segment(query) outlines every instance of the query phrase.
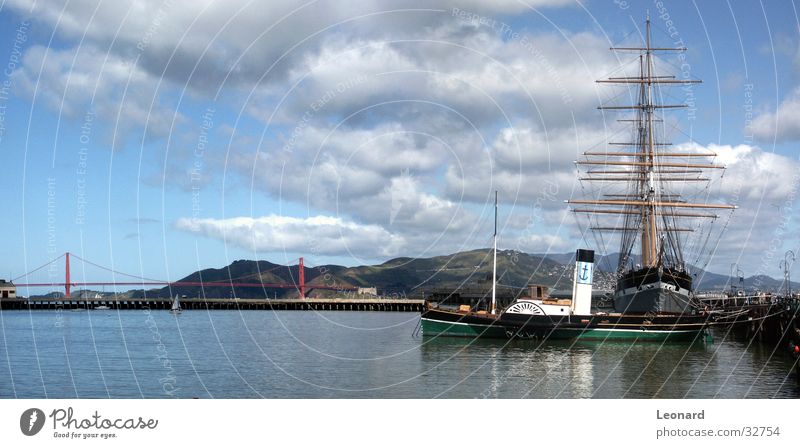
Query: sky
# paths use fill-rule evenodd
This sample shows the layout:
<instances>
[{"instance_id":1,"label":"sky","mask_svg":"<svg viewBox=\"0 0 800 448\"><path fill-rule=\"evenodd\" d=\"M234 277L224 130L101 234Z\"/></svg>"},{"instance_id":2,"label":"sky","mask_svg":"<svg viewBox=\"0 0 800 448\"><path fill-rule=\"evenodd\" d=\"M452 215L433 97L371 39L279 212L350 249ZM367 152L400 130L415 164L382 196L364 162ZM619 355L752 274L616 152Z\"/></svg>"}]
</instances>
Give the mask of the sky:
<instances>
[{"instance_id":1,"label":"sky","mask_svg":"<svg viewBox=\"0 0 800 448\"><path fill-rule=\"evenodd\" d=\"M797 5L793 2L566 0L490 1L479 0L327 2L257 1L95 1L5 0L0 7L0 150L3 156L4 219L0 221L5 256L0 261L0 277L15 278L66 252L119 272L159 279L178 279L199 268L221 267L241 258L287 263L361 265L399 257L426 257L491 246L494 190L499 194L499 247L533 253L567 253L579 247L616 252L613 240L599 240L563 201L591 195L573 163L584 151L625 136L615 114L597 111L597 105L625 101L627 93L594 82L627 70L637 55L609 51L609 46L638 43L649 11L656 44L688 47L683 61L670 52L657 61L657 67L679 78L702 79L703 84L662 91L664 102L689 103L689 109L665 115L663 138L680 147L714 151L727 170L705 188L684 190L709 202L737 204L738 210L715 221L710 242L687 242L687 259L726 274L735 262L744 273L782 276L778 267L788 249L798 253L796 195L800 179L800 41ZM73 279L97 281L127 278L76 260L72 266ZM27 281L60 281L64 265L39 271Z\"/></svg>"}]
</instances>

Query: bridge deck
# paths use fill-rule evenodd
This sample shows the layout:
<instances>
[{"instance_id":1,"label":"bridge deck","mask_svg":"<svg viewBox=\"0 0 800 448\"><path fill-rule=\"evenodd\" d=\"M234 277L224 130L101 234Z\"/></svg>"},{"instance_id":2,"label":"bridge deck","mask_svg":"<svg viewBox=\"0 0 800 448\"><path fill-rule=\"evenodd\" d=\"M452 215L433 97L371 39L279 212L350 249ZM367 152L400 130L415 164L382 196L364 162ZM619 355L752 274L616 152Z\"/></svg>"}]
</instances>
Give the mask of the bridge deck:
<instances>
[{"instance_id":1,"label":"bridge deck","mask_svg":"<svg viewBox=\"0 0 800 448\"><path fill-rule=\"evenodd\" d=\"M400 311L417 312L423 310L424 300L392 298L326 298L295 299L279 300L271 299L185 298L180 301L183 310L221 309L234 310L304 310L365 311ZM62 299L44 300L10 299L0 299L0 310L45 310L68 309L94 309L100 306L106 306L112 309L171 309L172 300L164 298L132 299L113 299L109 298L89 299Z\"/></svg>"}]
</instances>

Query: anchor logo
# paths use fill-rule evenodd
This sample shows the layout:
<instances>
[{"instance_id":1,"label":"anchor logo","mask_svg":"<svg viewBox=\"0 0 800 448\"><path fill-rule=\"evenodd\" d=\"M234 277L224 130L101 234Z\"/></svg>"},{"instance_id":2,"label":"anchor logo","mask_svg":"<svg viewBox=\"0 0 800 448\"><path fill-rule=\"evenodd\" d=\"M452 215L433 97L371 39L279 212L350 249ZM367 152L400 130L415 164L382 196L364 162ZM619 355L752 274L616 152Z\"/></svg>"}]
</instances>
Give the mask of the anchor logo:
<instances>
[{"instance_id":1,"label":"anchor logo","mask_svg":"<svg viewBox=\"0 0 800 448\"><path fill-rule=\"evenodd\" d=\"M588 280L588 266L584 264L583 269L580 275L580 279L584 281Z\"/></svg>"},{"instance_id":2,"label":"anchor logo","mask_svg":"<svg viewBox=\"0 0 800 448\"><path fill-rule=\"evenodd\" d=\"M590 263L581 262L578 266L577 278L577 282L583 284L590 284L592 281L592 273L593 269Z\"/></svg>"}]
</instances>

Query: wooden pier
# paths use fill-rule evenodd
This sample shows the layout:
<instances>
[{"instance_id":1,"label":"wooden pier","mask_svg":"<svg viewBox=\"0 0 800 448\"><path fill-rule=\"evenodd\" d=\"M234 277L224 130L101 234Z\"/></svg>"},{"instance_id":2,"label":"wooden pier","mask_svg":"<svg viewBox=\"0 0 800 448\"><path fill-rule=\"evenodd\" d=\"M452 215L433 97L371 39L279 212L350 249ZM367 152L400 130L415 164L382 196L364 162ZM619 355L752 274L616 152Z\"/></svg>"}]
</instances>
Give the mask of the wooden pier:
<instances>
[{"instance_id":1,"label":"wooden pier","mask_svg":"<svg viewBox=\"0 0 800 448\"><path fill-rule=\"evenodd\" d=\"M395 298L318 298L275 300L270 299L192 298L180 298L180 305L185 310L295 310L324 311L383 311L420 312L425 304L423 300ZM169 310L173 300L165 298L114 299L110 298L86 299L62 299L47 300L0 299L0 310L37 310L82 309L94 310L98 307L107 307L114 310L160 309Z\"/></svg>"},{"instance_id":2,"label":"wooden pier","mask_svg":"<svg viewBox=\"0 0 800 448\"><path fill-rule=\"evenodd\" d=\"M800 325L798 318L800 310L800 302L793 300L781 300L774 303L748 304L737 307L725 308L733 312L740 310L744 313L733 321L733 335L739 339L746 340L755 340L771 344L785 343L791 341L795 341L798 336L797 330Z\"/></svg>"},{"instance_id":3,"label":"wooden pier","mask_svg":"<svg viewBox=\"0 0 800 448\"><path fill-rule=\"evenodd\" d=\"M745 303L738 306L730 306L718 309L743 313L730 323L733 337L740 340L765 343L777 348L779 353L785 353L795 358L794 366L796 382L800 383L800 343L800 300L795 297L789 298L777 297L769 303Z\"/></svg>"}]
</instances>

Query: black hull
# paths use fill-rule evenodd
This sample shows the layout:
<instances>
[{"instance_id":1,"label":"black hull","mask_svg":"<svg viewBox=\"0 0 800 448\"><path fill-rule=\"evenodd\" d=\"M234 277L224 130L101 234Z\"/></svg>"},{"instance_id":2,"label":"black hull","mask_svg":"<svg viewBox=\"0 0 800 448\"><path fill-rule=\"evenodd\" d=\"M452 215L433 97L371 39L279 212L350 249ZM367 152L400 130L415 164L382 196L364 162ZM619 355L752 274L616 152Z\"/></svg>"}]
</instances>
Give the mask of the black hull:
<instances>
[{"instance_id":1,"label":"black hull","mask_svg":"<svg viewBox=\"0 0 800 448\"><path fill-rule=\"evenodd\" d=\"M626 272L618 280L614 296L616 312L629 314L666 313L679 314L694 314L697 310L693 297L691 276L683 271L665 268L652 268Z\"/></svg>"}]
</instances>

